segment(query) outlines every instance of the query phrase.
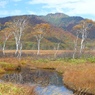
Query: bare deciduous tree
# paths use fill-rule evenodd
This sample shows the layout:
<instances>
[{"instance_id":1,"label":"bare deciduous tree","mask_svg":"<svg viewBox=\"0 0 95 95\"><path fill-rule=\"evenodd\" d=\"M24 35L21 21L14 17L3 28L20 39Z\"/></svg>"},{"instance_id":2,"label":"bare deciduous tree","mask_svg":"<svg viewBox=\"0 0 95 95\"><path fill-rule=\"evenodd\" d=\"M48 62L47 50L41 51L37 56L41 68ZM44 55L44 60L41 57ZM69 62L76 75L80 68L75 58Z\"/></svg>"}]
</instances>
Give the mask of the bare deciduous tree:
<instances>
[{"instance_id":1,"label":"bare deciduous tree","mask_svg":"<svg viewBox=\"0 0 95 95\"><path fill-rule=\"evenodd\" d=\"M0 28L1 32L0 32L2 36L3 44L2 48L3 54L4 56L5 54L5 49L6 43L10 36L12 35L11 30L10 28L5 25L7 24L2 25L4 24L0 24Z\"/></svg>"},{"instance_id":2,"label":"bare deciduous tree","mask_svg":"<svg viewBox=\"0 0 95 95\"><path fill-rule=\"evenodd\" d=\"M26 27L27 23L27 18L23 17L18 17L14 18L10 23L9 21L7 24L9 27L10 28L13 30L12 32L14 36L16 44L16 50L15 54L18 54L17 57L21 57L21 53L22 47L21 38L24 31Z\"/></svg>"},{"instance_id":3,"label":"bare deciduous tree","mask_svg":"<svg viewBox=\"0 0 95 95\"><path fill-rule=\"evenodd\" d=\"M3 48L2 46L3 55L5 55L5 51L4 53L5 49L6 43L9 38L12 34L11 30L12 31L10 28L6 27L7 28L2 29L1 32L3 34L2 39L3 37Z\"/></svg>"},{"instance_id":4,"label":"bare deciduous tree","mask_svg":"<svg viewBox=\"0 0 95 95\"><path fill-rule=\"evenodd\" d=\"M34 28L35 33L34 34L35 38L36 37L38 45L38 48L37 55L41 54L40 53L40 43L48 29L50 28L50 25L46 23L40 23L42 24L37 24Z\"/></svg>"},{"instance_id":5,"label":"bare deciduous tree","mask_svg":"<svg viewBox=\"0 0 95 95\"><path fill-rule=\"evenodd\" d=\"M54 59L56 59L57 55L60 45L60 43L57 43L57 47L55 48Z\"/></svg>"},{"instance_id":6,"label":"bare deciduous tree","mask_svg":"<svg viewBox=\"0 0 95 95\"><path fill-rule=\"evenodd\" d=\"M73 59L74 59L77 51L78 43L79 36L80 32L80 27L81 26L77 25L73 27L73 30L77 31L76 32L76 39L74 41L74 48Z\"/></svg>"},{"instance_id":7,"label":"bare deciduous tree","mask_svg":"<svg viewBox=\"0 0 95 95\"><path fill-rule=\"evenodd\" d=\"M74 58L76 51L77 43L79 35L81 35L81 39L80 48L80 55L81 55L85 47L85 43L84 43L87 38L89 32L88 29L90 29L92 27L93 23L93 21L88 19L84 19L86 20L82 20L78 25L74 26L74 30L78 31L76 32L77 36L75 43L75 49L74 47L75 51L73 55L73 59Z\"/></svg>"}]
</instances>

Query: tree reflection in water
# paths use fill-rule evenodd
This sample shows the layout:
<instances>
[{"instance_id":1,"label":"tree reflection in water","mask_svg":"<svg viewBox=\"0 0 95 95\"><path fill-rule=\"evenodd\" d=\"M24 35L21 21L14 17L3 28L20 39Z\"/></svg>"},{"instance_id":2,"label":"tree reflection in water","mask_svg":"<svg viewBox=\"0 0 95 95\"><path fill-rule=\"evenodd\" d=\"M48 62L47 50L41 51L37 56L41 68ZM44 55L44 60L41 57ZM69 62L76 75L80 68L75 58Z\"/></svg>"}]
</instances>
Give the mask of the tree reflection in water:
<instances>
[{"instance_id":1,"label":"tree reflection in water","mask_svg":"<svg viewBox=\"0 0 95 95\"><path fill-rule=\"evenodd\" d=\"M19 72L13 72L5 74L1 77L1 81L2 80L6 82L10 82L20 84L35 85L36 85L36 89L39 94L37 95L71 95L72 93L72 91L70 91L64 87L62 80L62 76L57 72L55 70L51 70L41 69L32 70L28 68L25 68L23 69Z\"/></svg>"},{"instance_id":2,"label":"tree reflection in water","mask_svg":"<svg viewBox=\"0 0 95 95\"><path fill-rule=\"evenodd\" d=\"M23 84L27 83L30 84L28 83L32 84L35 84L43 86L51 85L62 86L63 85L62 80L61 74L60 76L56 71L52 70L39 69L37 70L25 69L20 72L13 72L5 74L1 77L1 80L3 80L7 82L19 83Z\"/></svg>"}]
</instances>

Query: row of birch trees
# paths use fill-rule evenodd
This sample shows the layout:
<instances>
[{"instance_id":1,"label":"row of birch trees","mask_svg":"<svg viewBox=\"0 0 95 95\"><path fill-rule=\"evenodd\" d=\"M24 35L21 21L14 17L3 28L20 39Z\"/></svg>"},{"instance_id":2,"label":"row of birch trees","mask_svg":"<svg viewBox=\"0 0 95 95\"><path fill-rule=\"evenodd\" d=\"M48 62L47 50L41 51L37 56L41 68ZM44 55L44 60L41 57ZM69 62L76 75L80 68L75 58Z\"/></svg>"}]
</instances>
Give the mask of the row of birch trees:
<instances>
[{"instance_id":1,"label":"row of birch trees","mask_svg":"<svg viewBox=\"0 0 95 95\"><path fill-rule=\"evenodd\" d=\"M5 55L5 49L6 43L9 38L10 37L14 37L16 46L15 56L16 54L19 59L21 56L22 44L21 40L22 36L24 33L25 29L28 29L29 26L28 19L27 17L17 17L15 18L11 21L5 23L4 25L0 24L0 33L2 34L3 40L3 48L2 46L3 55ZM42 23L40 24L36 24L38 25L34 26L32 31L30 30L31 31L33 36L35 36L35 37L37 41L38 48L37 55L39 55L40 51L40 43L44 36L46 32L50 29L50 25L46 23Z\"/></svg>"},{"instance_id":2,"label":"row of birch trees","mask_svg":"<svg viewBox=\"0 0 95 95\"><path fill-rule=\"evenodd\" d=\"M3 42L4 40L3 45L3 50L2 48L3 52L3 55L5 55L4 49L5 51L6 42L9 38L10 36L14 36L15 41L16 45L16 49L15 53L17 56L18 57L22 56L21 55L21 51L22 47L21 38L23 34L24 29L27 27L27 19L24 17L20 18L16 17L18 18L14 18L12 21L6 22L2 27L1 25L2 28L0 32L3 34Z\"/></svg>"},{"instance_id":3,"label":"row of birch trees","mask_svg":"<svg viewBox=\"0 0 95 95\"><path fill-rule=\"evenodd\" d=\"M5 55L5 52L4 52L7 40L11 37L14 37L16 46L15 56L16 54L19 59L21 56L22 44L21 40L23 33L24 35L25 28L26 30L29 26L28 19L27 17L16 17L14 18L10 21L5 23L4 25L0 24L0 32L3 38L3 48L2 46L3 55ZM86 19L81 21L80 22L80 23L74 26L73 29L75 31L76 35L76 40L74 40L74 49L73 58L75 58L78 47L78 40L81 39L80 44L80 49L79 53L81 57L83 51L85 47L85 41L87 38L89 33L89 29L94 25L94 22L91 20ZM40 51L40 45L41 41L46 33L50 30L50 25L47 23L40 23L42 24L37 24L34 26L32 31L30 30L31 31L33 36L35 36L35 37L37 41L38 48L37 55L39 55ZM59 45L58 43L58 47L56 52L58 51L60 43ZM56 56L56 53L55 54Z\"/></svg>"}]
</instances>

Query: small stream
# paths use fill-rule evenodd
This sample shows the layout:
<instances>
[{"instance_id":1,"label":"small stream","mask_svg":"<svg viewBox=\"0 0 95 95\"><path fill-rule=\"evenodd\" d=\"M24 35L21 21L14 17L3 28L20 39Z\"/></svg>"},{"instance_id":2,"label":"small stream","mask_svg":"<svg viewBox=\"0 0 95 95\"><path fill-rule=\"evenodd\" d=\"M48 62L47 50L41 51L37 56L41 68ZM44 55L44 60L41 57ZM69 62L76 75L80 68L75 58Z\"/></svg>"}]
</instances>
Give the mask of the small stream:
<instances>
[{"instance_id":1,"label":"small stream","mask_svg":"<svg viewBox=\"0 0 95 95\"><path fill-rule=\"evenodd\" d=\"M17 72L9 72L1 76L3 77L0 77L0 81L5 82L10 82L20 84L26 84L32 86L32 85L36 85L36 90L38 93L38 95L70 95L74 93L66 88L65 87L63 84L62 77L63 76L54 70L39 69L33 70L32 70L28 68L23 68L21 71Z\"/></svg>"}]
</instances>

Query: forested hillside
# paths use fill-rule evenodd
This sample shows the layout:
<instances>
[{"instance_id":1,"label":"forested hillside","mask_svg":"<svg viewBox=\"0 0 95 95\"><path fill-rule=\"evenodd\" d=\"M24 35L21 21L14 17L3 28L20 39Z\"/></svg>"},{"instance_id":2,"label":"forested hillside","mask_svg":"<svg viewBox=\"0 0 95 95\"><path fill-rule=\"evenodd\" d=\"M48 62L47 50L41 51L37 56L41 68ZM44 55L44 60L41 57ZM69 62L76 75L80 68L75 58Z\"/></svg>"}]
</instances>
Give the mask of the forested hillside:
<instances>
[{"instance_id":1,"label":"forested hillside","mask_svg":"<svg viewBox=\"0 0 95 95\"><path fill-rule=\"evenodd\" d=\"M74 47L74 41L76 38L76 36L74 32L73 31L73 27L78 24L81 20L84 20L84 18L80 17L71 17L65 14L61 13L57 13L53 14L49 14L45 16L30 15L18 16L14 16L2 18L0 18L0 22L3 26L6 22L9 22L15 18L24 17L26 17L28 22L26 26L27 28L25 29L21 38L22 46L23 44L23 49L37 49L37 40L34 34L33 26L34 28L37 24L46 23L50 25L50 29L46 32L41 41L41 49L56 49L59 42L60 44L59 50L60 49L73 49ZM15 39L12 34L11 38L10 36L6 43L6 49L15 49ZM0 31L1 32L0 35L0 40L1 38L0 43L1 43L0 46L2 49L4 38L4 34ZM95 38L93 30L94 30L94 27L93 27L90 32L89 37L93 39L94 38Z\"/></svg>"}]
</instances>

